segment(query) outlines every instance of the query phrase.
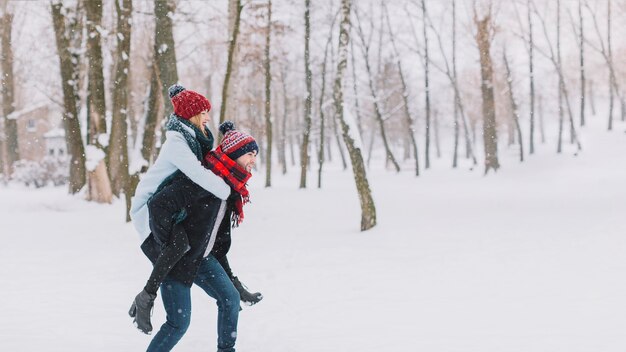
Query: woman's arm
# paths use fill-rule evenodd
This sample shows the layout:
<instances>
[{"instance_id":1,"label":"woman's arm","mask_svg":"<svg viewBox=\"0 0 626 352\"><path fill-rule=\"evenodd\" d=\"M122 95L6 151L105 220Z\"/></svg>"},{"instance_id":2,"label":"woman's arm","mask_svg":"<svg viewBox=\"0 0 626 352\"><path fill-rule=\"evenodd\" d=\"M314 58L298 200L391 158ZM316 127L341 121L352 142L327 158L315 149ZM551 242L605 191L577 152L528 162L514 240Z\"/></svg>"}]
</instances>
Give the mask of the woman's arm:
<instances>
[{"instance_id":1,"label":"woman's arm","mask_svg":"<svg viewBox=\"0 0 626 352\"><path fill-rule=\"evenodd\" d=\"M201 162L198 160L187 144L183 136L177 132L168 132L168 137L163 145L161 152L162 156L167 156L167 160L188 177L195 183L222 200L226 200L230 193L230 187L224 182L222 178L216 175L211 171L202 166Z\"/></svg>"}]
</instances>

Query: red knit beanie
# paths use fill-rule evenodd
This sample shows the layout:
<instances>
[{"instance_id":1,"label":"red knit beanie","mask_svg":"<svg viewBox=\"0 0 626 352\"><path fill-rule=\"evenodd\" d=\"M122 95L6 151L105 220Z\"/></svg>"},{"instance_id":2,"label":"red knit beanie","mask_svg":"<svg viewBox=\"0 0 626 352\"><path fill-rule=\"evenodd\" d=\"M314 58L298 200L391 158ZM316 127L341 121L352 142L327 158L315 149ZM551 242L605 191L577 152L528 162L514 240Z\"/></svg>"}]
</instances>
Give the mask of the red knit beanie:
<instances>
[{"instance_id":1,"label":"red knit beanie","mask_svg":"<svg viewBox=\"0 0 626 352\"><path fill-rule=\"evenodd\" d=\"M187 120L199 114L203 111L210 111L211 105L208 99L195 91L187 90L181 85L176 84L171 86L168 90L169 95L176 115Z\"/></svg>"},{"instance_id":2,"label":"red knit beanie","mask_svg":"<svg viewBox=\"0 0 626 352\"><path fill-rule=\"evenodd\" d=\"M233 122L229 121L226 121L219 126L219 130L224 137L220 144L222 150L230 159L235 160L246 153L254 151L258 154L259 148L254 138L247 133L236 130Z\"/></svg>"}]
</instances>

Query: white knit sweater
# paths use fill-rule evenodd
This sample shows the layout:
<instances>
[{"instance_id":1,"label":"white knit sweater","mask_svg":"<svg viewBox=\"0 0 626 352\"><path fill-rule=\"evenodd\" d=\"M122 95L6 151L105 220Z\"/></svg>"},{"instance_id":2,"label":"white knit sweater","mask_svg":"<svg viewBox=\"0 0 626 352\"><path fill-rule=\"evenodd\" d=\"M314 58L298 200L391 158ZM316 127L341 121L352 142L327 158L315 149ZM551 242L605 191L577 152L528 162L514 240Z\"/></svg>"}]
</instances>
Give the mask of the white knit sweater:
<instances>
[{"instance_id":1,"label":"white knit sweater","mask_svg":"<svg viewBox=\"0 0 626 352\"><path fill-rule=\"evenodd\" d=\"M150 233L147 202L162 182L166 178L178 170L182 172L194 182L223 201L230 195L230 187L218 176L211 171L203 167L188 145L182 134L175 131L167 131L165 141L155 162L142 177L131 200L130 216L142 242L147 238ZM191 128L184 126L186 128L195 136L194 132Z\"/></svg>"}]
</instances>

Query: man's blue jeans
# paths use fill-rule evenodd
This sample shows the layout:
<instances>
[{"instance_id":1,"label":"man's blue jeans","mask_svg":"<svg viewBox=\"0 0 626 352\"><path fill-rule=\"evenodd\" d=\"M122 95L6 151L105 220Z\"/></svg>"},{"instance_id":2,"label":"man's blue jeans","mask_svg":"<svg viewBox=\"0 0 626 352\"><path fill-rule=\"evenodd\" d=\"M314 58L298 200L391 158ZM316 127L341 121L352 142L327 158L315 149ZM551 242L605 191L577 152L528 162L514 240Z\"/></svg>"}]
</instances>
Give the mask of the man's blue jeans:
<instances>
[{"instance_id":1,"label":"man's blue jeans","mask_svg":"<svg viewBox=\"0 0 626 352\"><path fill-rule=\"evenodd\" d=\"M218 331L218 352L235 352L234 347L237 335L237 325L240 306L239 304L240 298L239 294L217 259L211 255L203 259L194 282L198 286L217 301L218 311L217 327ZM190 323L191 311L191 301L190 288L178 281L167 278L162 284L160 290L162 299L167 315L166 321L152 340L147 350L149 352L170 351L184 335Z\"/></svg>"}]
</instances>

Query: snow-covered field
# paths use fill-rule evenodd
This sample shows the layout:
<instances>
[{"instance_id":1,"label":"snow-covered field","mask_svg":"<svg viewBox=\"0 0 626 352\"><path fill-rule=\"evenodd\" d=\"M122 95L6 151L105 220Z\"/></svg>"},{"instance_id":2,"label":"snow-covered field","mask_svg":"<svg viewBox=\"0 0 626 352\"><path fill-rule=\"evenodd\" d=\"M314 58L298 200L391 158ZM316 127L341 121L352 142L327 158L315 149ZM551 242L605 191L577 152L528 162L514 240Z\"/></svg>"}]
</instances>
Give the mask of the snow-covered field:
<instances>
[{"instance_id":1,"label":"snow-covered field","mask_svg":"<svg viewBox=\"0 0 626 352\"><path fill-rule=\"evenodd\" d=\"M441 161L417 180L408 168L399 175L373 167L370 177L378 212L379 225L371 231L359 233L360 212L351 173L332 165L325 174L323 189L297 190L297 171L283 177L276 172L272 189L264 189L262 171L251 180L252 204L246 211L246 222L235 231L230 258L235 272L252 290L260 290L266 298L256 306L245 307L240 317L238 351L305 352L336 351L519 352L542 351L585 352L626 351L626 135L620 130L611 132L584 130L584 152L575 157L568 153L556 156L551 145L542 146L542 152L519 166L512 151L501 150L503 169L484 178L481 171L451 170ZM111 206L94 204L66 195L65 188L30 189L14 185L0 188L0 279L0 351L142 351L151 339L134 328L127 313L131 300L142 287L150 265L140 252L138 239L131 225L123 222L124 203L120 200ZM216 305L200 289L193 288L193 323L176 351L216 350ZM165 319L159 297L152 321L157 328Z\"/></svg>"}]
</instances>

